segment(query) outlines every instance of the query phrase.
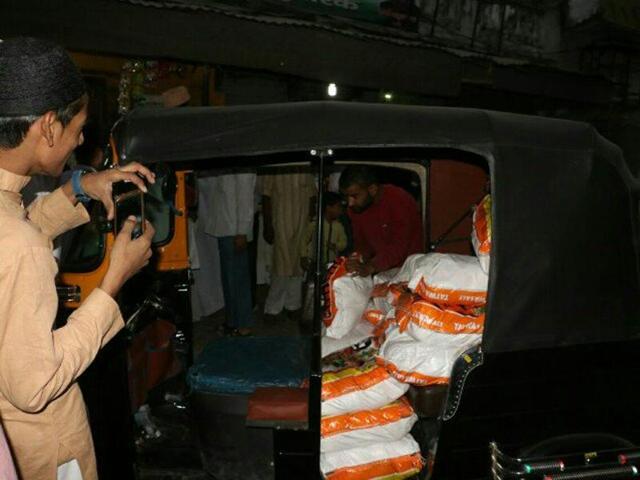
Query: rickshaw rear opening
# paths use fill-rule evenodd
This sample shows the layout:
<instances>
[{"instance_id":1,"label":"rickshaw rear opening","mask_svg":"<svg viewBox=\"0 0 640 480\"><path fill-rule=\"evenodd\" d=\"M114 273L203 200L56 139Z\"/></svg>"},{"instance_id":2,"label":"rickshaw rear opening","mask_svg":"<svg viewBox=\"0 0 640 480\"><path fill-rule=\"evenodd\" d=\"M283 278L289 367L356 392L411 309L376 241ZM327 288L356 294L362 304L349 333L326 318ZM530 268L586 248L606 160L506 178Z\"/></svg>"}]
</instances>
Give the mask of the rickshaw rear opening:
<instances>
[{"instance_id":1,"label":"rickshaw rear opening","mask_svg":"<svg viewBox=\"0 0 640 480\"><path fill-rule=\"evenodd\" d=\"M171 254L171 243L184 227L184 185L190 172L251 166L271 171L284 164L306 165L322 186L324 176L347 164L368 163L414 187L425 227L424 251L471 255L471 207L491 194L492 240L482 343L457 358L447 384L411 388L407 394L418 419L411 431L427 464L416 477L437 479L536 478L536 470L509 477L516 469L497 472L491 462L490 443L510 458L555 458L584 450L631 449L640 442L635 354L640 346L640 304L638 268L638 205L635 180L619 149L598 135L592 127L581 123L474 110L313 102L301 104L214 108L186 108L179 111L133 112L113 129L114 153L122 163L135 160L156 165L169 179L165 193L172 201L158 209L167 222L162 246ZM296 409L306 402L307 413L284 419L253 421L247 412L274 397L274 392L253 392L273 380L261 378L249 390L233 392L192 386L191 405L201 443L204 468L216 478L237 478L217 464L220 452L239 447L234 466L273 474L275 478L319 478L322 372L320 296L317 292L311 335L294 340L272 339L249 373L265 374L259 366L269 361L269 348L290 352L297 359L280 367L288 372L272 383L285 406ZM189 338L189 276L178 255L166 270L147 273L143 283L169 304ZM138 290L122 298L130 306L139 305ZM210 351L209 366L219 363L223 350ZM207 366L195 360L202 381ZM323 193L319 193L318 210L321 214ZM260 348L250 340L243 348ZM319 292L324 279L318 279L315 288Z\"/></svg>"}]
</instances>

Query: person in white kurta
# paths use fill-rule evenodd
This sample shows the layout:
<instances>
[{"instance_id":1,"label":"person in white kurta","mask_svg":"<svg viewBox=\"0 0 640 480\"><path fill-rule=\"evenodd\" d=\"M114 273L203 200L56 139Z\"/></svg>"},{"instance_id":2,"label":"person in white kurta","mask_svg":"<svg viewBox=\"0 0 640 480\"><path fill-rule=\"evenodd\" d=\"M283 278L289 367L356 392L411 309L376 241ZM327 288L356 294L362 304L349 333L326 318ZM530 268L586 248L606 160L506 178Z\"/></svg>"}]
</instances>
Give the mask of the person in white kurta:
<instances>
[{"instance_id":1,"label":"person in white kurta","mask_svg":"<svg viewBox=\"0 0 640 480\"><path fill-rule=\"evenodd\" d=\"M219 254L222 289L224 296L226 320L225 325L226 332L232 334L247 334L253 322L252 313L252 290L248 247L253 235L254 199L256 180L256 173L249 171L241 171L233 170L210 175L205 174L198 179L200 198L198 221L199 227L205 234L217 240ZM201 255L200 260L201 269L203 267Z\"/></svg>"},{"instance_id":2,"label":"person in white kurta","mask_svg":"<svg viewBox=\"0 0 640 480\"><path fill-rule=\"evenodd\" d=\"M198 321L202 318L213 314L225 307L222 285L217 237L205 232L211 197L211 191L202 180L198 178L198 207L197 218L189 221L189 248L190 260L194 283L191 297L192 305L193 320Z\"/></svg>"},{"instance_id":3,"label":"person in white kurta","mask_svg":"<svg viewBox=\"0 0 640 480\"><path fill-rule=\"evenodd\" d=\"M312 174L298 172L268 175L263 178L263 211L265 223L265 240L273 245L273 251L271 284L265 303L264 314L276 316L284 310L293 312L302 308L302 289L303 273L300 262L306 228L309 222L311 210L311 199L317 194Z\"/></svg>"}]
</instances>

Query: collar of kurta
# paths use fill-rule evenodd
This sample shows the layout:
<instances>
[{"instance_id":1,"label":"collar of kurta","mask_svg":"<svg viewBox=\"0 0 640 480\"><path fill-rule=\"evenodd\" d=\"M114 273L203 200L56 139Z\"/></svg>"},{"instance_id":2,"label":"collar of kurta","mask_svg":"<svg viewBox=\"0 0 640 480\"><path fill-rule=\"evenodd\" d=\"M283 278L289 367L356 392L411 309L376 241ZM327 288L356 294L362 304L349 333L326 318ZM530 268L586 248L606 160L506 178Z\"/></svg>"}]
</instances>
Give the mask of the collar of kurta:
<instances>
[{"instance_id":1,"label":"collar of kurta","mask_svg":"<svg viewBox=\"0 0 640 480\"><path fill-rule=\"evenodd\" d=\"M15 174L3 169L0 169L0 191L5 191L14 193L18 193L30 182L30 177Z\"/></svg>"}]
</instances>

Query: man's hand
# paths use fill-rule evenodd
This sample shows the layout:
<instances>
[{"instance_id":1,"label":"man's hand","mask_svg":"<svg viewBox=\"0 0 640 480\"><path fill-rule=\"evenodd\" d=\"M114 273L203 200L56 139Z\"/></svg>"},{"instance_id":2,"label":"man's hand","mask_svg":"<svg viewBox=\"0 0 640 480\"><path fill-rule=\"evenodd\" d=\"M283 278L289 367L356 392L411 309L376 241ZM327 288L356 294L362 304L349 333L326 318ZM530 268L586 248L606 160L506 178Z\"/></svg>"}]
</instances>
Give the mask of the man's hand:
<instances>
[{"instance_id":1,"label":"man's hand","mask_svg":"<svg viewBox=\"0 0 640 480\"><path fill-rule=\"evenodd\" d=\"M237 253L239 253L243 251L247 248L247 236L245 235L236 235L234 238L234 248Z\"/></svg>"},{"instance_id":2,"label":"man's hand","mask_svg":"<svg viewBox=\"0 0 640 480\"><path fill-rule=\"evenodd\" d=\"M354 274L358 276L365 277L369 276L375 273L375 269L373 265L369 262L363 262L360 256L351 255L347 260L345 265L348 272Z\"/></svg>"},{"instance_id":3,"label":"man's hand","mask_svg":"<svg viewBox=\"0 0 640 480\"><path fill-rule=\"evenodd\" d=\"M152 254L151 245L155 230L149 222L145 220L145 231L141 236L135 239L130 238L136 223L135 217L131 216L125 221L121 230L117 236L110 254L110 262L109 267L101 283L100 288L113 297L114 297L125 283L140 270L148 264Z\"/></svg>"},{"instance_id":4,"label":"man's hand","mask_svg":"<svg viewBox=\"0 0 640 480\"><path fill-rule=\"evenodd\" d=\"M86 194L93 199L101 201L104 205L107 213L108 220L113 220L115 207L114 207L112 195L112 184L121 181L134 183L140 190L146 193L147 191L143 178L150 183L155 183L155 175L147 168L137 162L133 162L125 166L109 169L98 172L88 173L82 176L81 181L81 185ZM76 203L71 183L69 180L63 187L63 189L72 203Z\"/></svg>"}]
</instances>

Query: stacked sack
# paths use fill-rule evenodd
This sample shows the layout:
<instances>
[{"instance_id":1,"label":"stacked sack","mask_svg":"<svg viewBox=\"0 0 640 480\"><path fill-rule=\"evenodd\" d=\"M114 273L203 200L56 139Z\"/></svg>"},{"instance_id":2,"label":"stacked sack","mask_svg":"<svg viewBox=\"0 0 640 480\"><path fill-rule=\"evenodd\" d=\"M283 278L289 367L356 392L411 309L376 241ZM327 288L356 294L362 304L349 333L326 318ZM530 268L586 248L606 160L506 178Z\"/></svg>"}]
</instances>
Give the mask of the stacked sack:
<instances>
[{"instance_id":1,"label":"stacked sack","mask_svg":"<svg viewBox=\"0 0 640 480\"><path fill-rule=\"evenodd\" d=\"M408 258L394 278L390 280L389 301L394 305L393 321L387 320L382 334L378 331L381 346L377 361L388 369L396 379L417 385L447 384L455 360L466 350L480 344L484 324L492 232L491 198L488 194L474 209L473 220L472 242L476 257L462 255L433 253L413 255Z\"/></svg>"},{"instance_id":2,"label":"stacked sack","mask_svg":"<svg viewBox=\"0 0 640 480\"><path fill-rule=\"evenodd\" d=\"M491 212L492 202L490 195L486 195L478 205L474 208L473 219L473 227L471 239L474 250L480 262L481 267L485 273L489 273L492 227L492 216Z\"/></svg>"},{"instance_id":3,"label":"stacked sack","mask_svg":"<svg viewBox=\"0 0 640 480\"><path fill-rule=\"evenodd\" d=\"M401 286L406 281L405 292L397 296L394 321L387 327L376 362L385 368L398 380L420 386L448 383L454 362L463 352L480 343L484 324L484 310L488 278L476 257L452 254L431 253L414 255L408 258L393 283Z\"/></svg>"},{"instance_id":4,"label":"stacked sack","mask_svg":"<svg viewBox=\"0 0 640 480\"><path fill-rule=\"evenodd\" d=\"M423 468L423 460L420 453L420 447L409 433L417 417L408 401L404 397L377 409L365 410L323 417L321 424L321 469L328 480L363 480L377 478L406 478L416 474Z\"/></svg>"},{"instance_id":5,"label":"stacked sack","mask_svg":"<svg viewBox=\"0 0 640 480\"><path fill-rule=\"evenodd\" d=\"M432 253L411 255L400 269L380 273L372 278L352 277L346 273L345 259L338 259L330 271L325 289L325 334L323 338L323 365L321 447L321 470L328 480L362 480L389 476L398 479L410 477L425 467L419 446L409 432L418 418L404 396L410 384L421 386L448 383L454 363L462 353L480 343L484 324L491 242L491 200L488 195L475 209L472 239L477 256Z\"/></svg>"},{"instance_id":6,"label":"stacked sack","mask_svg":"<svg viewBox=\"0 0 640 480\"><path fill-rule=\"evenodd\" d=\"M378 365L374 359L363 359L359 364L333 371L323 372L322 391L321 451L320 467L327 480L361 480L391 477L395 479L408 478L418 473L424 465L419 446L409 432L418 418L404 395L410 386L396 379L382 366ZM377 349L370 344L371 353L365 357L375 353Z\"/></svg>"},{"instance_id":7,"label":"stacked sack","mask_svg":"<svg viewBox=\"0 0 640 480\"><path fill-rule=\"evenodd\" d=\"M400 479L413 476L423 468L424 462L419 447L409 432L418 418L404 395L410 386L393 377L385 367L377 364L378 349L372 341L375 327L383 321L367 319L366 311L373 319L372 309L385 318L392 308L386 301L389 282L398 272L394 271L371 278L353 277L347 274L343 259L338 259L329 272L325 293L325 334L323 341L322 419L321 426L321 470L326 478L332 480L360 480L389 477ZM360 342L333 353L329 345L337 347L337 342L353 342ZM360 338L367 332L366 338Z\"/></svg>"},{"instance_id":8,"label":"stacked sack","mask_svg":"<svg viewBox=\"0 0 640 480\"><path fill-rule=\"evenodd\" d=\"M370 298L373 287L373 280L368 277L351 276L347 273L345 257L339 257L328 271L327 282L324 288L324 315L323 319L326 330L324 336L335 339L340 339L352 331L361 320Z\"/></svg>"}]
</instances>

